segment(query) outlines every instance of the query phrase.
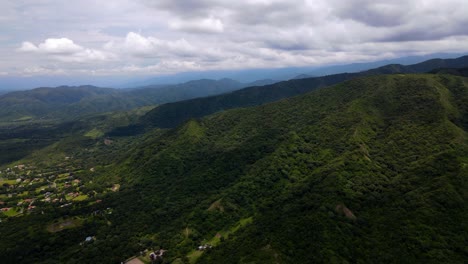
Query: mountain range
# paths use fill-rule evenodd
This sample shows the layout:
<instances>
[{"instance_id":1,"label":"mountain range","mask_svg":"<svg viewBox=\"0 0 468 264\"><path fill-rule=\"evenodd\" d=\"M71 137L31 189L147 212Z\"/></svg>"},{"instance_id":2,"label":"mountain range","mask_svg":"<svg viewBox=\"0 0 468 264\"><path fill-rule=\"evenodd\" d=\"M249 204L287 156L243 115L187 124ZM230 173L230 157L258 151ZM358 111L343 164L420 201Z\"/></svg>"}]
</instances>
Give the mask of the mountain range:
<instances>
[{"instance_id":1,"label":"mountain range","mask_svg":"<svg viewBox=\"0 0 468 264\"><path fill-rule=\"evenodd\" d=\"M468 256L466 241L468 234L468 101L467 56L452 60L435 60L408 66L390 65L366 71L284 81L270 85L250 87L220 95L163 104L149 110L78 115L72 120L38 123L13 123L15 128L0 129L1 144L21 144L25 139L45 143L25 155L0 165L1 178L0 197L5 213L0 213L0 259L6 263L119 263L134 257L150 263L149 253L163 248L162 263L464 263ZM72 105L86 98L113 97L115 90L82 87L65 104ZM35 90L33 99L48 104L65 101L59 95L40 97ZM153 87L150 92L165 88Z\"/></svg>"},{"instance_id":2,"label":"mountain range","mask_svg":"<svg viewBox=\"0 0 468 264\"><path fill-rule=\"evenodd\" d=\"M64 86L53 88L44 87L26 91L11 92L0 96L0 121L9 121L48 120L53 119L69 120L87 114L128 110L139 107L183 100L198 97L220 94L239 89L247 86L270 83L274 81L268 80L263 80L252 83L245 84L230 79L212 80L203 79L205 80L197 80L175 85L157 85L134 88L135 89L120 89L102 88L91 86L84 86L72 87Z\"/></svg>"},{"instance_id":3,"label":"mountain range","mask_svg":"<svg viewBox=\"0 0 468 264\"><path fill-rule=\"evenodd\" d=\"M197 118L228 109L258 105L309 92L315 89L335 84L358 77L368 76L381 74L414 73L421 73L444 67L453 68L468 67L468 56L464 56L456 59L433 59L420 63L406 66L397 64L392 64L369 70L356 73L344 73L318 77L295 79L259 87L249 87L233 92L216 96L192 99L190 100L165 104L155 108L142 118L141 124L144 126L169 127L174 127L192 118Z\"/></svg>"}]
</instances>

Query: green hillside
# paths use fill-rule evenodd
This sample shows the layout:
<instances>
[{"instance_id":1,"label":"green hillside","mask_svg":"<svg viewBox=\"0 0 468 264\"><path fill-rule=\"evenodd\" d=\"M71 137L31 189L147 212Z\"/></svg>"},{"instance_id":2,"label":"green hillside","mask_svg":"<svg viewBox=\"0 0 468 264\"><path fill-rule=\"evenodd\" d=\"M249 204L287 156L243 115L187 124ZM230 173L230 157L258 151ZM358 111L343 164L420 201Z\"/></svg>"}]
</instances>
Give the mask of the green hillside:
<instances>
[{"instance_id":1,"label":"green hillside","mask_svg":"<svg viewBox=\"0 0 468 264\"><path fill-rule=\"evenodd\" d=\"M84 115L114 111L121 111L130 110L139 107L183 100L199 97L221 94L242 88L250 84L244 84L230 79L212 80L203 79L205 80L197 80L175 85L155 86L150 86L131 89L121 89L102 88L91 86L84 86L72 87L64 86L53 88L39 88L27 91L21 91L13 92L0 96L0 122L16 122L42 120L56 120L61 121L75 119Z\"/></svg>"},{"instance_id":2,"label":"green hillside","mask_svg":"<svg viewBox=\"0 0 468 264\"><path fill-rule=\"evenodd\" d=\"M192 120L172 130L154 130L139 137L119 140L111 147L89 142L84 145L88 157L77 155L76 160L97 170L86 178L90 185L81 188L99 190L95 182L112 187L118 182L120 191L95 194L99 202L82 202L63 209L44 207L43 214L37 212L0 224L0 257L5 261L28 263L118 263L146 249L162 247L167 250L164 256L165 263L399 263L417 262L438 263L463 263L468 257L466 242L468 235L468 139L468 79L450 75L375 75L356 79L270 104L221 112L199 120ZM45 230L50 223L60 223L63 216L74 217L73 228L51 233ZM91 234L96 240L91 244L78 244ZM214 248L197 252L197 246L210 243ZM55 153L60 149L60 144L53 148ZM94 213L110 212L103 216Z\"/></svg>"},{"instance_id":3,"label":"green hillside","mask_svg":"<svg viewBox=\"0 0 468 264\"><path fill-rule=\"evenodd\" d=\"M168 212L155 210L153 217L166 213L165 223L181 221L179 228L185 223L206 239L246 217L253 217L253 222L240 232L230 235L227 240L200 259L200 263L317 263L372 262L397 263L423 260L436 263L462 263L467 255L466 246L468 211L465 203L468 197L467 166L468 90L466 80L449 76L414 75L408 76L394 75L359 79L330 88L321 89L306 95L259 107L223 112L198 122L192 121L172 132L158 145L149 144L151 151L138 157L138 163L144 162L141 187L152 186L148 193L161 204L172 204ZM214 201L219 201L225 212L204 212ZM174 216L175 212L186 213L187 217ZM198 219L208 219L215 224L208 224ZM166 229L161 226L156 232Z\"/></svg>"},{"instance_id":4,"label":"green hillside","mask_svg":"<svg viewBox=\"0 0 468 264\"><path fill-rule=\"evenodd\" d=\"M430 71L430 73L439 74L448 74L460 76L468 77L468 67L463 67L465 68L441 68Z\"/></svg>"},{"instance_id":5,"label":"green hillside","mask_svg":"<svg viewBox=\"0 0 468 264\"><path fill-rule=\"evenodd\" d=\"M204 98L198 98L185 101L166 104L159 106L142 118L139 125L142 126L163 127L164 128L177 126L192 118L198 118L221 111L228 109L258 105L306 93L321 87L332 85L359 77L370 76L384 74L415 73L421 73L443 67L451 67L456 68L468 66L468 56L464 56L456 59L437 59L431 60L417 64L405 66L394 64L381 67L357 73L344 73L312 78L296 79L260 87L251 87L230 93Z\"/></svg>"}]
</instances>

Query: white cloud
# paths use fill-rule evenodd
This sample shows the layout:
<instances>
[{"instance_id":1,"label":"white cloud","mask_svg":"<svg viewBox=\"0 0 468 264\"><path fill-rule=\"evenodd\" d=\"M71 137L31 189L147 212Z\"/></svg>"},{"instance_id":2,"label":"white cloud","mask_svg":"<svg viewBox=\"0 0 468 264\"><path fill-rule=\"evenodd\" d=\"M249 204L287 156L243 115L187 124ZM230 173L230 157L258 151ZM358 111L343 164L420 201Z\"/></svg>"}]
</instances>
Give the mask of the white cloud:
<instances>
[{"instance_id":1,"label":"white cloud","mask_svg":"<svg viewBox=\"0 0 468 264\"><path fill-rule=\"evenodd\" d=\"M36 52L38 50L38 46L37 48L33 43L29 42L23 42L21 46L18 50L20 51L27 52Z\"/></svg>"},{"instance_id":2,"label":"white cloud","mask_svg":"<svg viewBox=\"0 0 468 264\"><path fill-rule=\"evenodd\" d=\"M213 17L208 18L188 20L176 20L169 23L170 28L183 31L194 33L222 33L224 30L224 26L221 20Z\"/></svg>"},{"instance_id":3,"label":"white cloud","mask_svg":"<svg viewBox=\"0 0 468 264\"><path fill-rule=\"evenodd\" d=\"M115 58L114 54L93 49L88 49L83 47L76 44L71 40L67 38L48 38L42 43L36 46L32 43L27 41L22 43L21 47L17 50L21 52L29 52L47 55L57 60L65 62L82 62L105 61L111 60Z\"/></svg>"},{"instance_id":4,"label":"white cloud","mask_svg":"<svg viewBox=\"0 0 468 264\"><path fill-rule=\"evenodd\" d=\"M67 38L48 38L42 43L37 46L30 42L23 42L18 51L31 52L38 52L48 54L72 54L83 51L84 48L76 44L71 40Z\"/></svg>"},{"instance_id":5,"label":"white cloud","mask_svg":"<svg viewBox=\"0 0 468 264\"><path fill-rule=\"evenodd\" d=\"M55 69L46 67L38 66L30 66L32 67L27 67L22 70L21 74L24 76L46 75L61 75L65 74L65 70L61 69Z\"/></svg>"},{"instance_id":6,"label":"white cloud","mask_svg":"<svg viewBox=\"0 0 468 264\"><path fill-rule=\"evenodd\" d=\"M188 57L201 53L201 51L184 39L172 40L164 40L153 37L146 37L134 32L129 32L123 41L114 41L106 43L104 47L107 51L118 52L122 54L126 54L141 58L158 58L175 56Z\"/></svg>"},{"instance_id":7,"label":"white cloud","mask_svg":"<svg viewBox=\"0 0 468 264\"><path fill-rule=\"evenodd\" d=\"M83 51L85 49L84 48L80 46L75 44L72 40L65 38L61 38L57 39L53 38L48 38L50 39L46 39L44 43L39 44L38 49L39 51L51 54L72 54Z\"/></svg>"}]
</instances>

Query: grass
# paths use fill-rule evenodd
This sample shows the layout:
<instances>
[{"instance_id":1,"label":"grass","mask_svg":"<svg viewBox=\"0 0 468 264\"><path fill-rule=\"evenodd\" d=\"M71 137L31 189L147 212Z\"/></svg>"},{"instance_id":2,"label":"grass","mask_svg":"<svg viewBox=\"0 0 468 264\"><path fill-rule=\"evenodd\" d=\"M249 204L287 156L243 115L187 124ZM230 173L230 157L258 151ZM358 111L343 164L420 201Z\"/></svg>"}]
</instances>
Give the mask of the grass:
<instances>
[{"instance_id":1,"label":"grass","mask_svg":"<svg viewBox=\"0 0 468 264\"><path fill-rule=\"evenodd\" d=\"M253 219L252 217L248 217L250 218L245 218L241 219L238 223L229 229L218 232L221 236L225 238L231 234L232 234L236 232L242 227L246 225L251 223ZM190 263L195 263L198 259L203 253L203 251L196 250L192 250L187 256L189 260ZM219 245L221 241L220 237L215 236L205 243L206 244L210 244L211 246L215 246Z\"/></svg>"},{"instance_id":2,"label":"grass","mask_svg":"<svg viewBox=\"0 0 468 264\"><path fill-rule=\"evenodd\" d=\"M17 183L16 180L17 179L12 179L14 180L0 180L0 185L6 184L13 185Z\"/></svg>"},{"instance_id":3,"label":"grass","mask_svg":"<svg viewBox=\"0 0 468 264\"><path fill-rule=\"evenodd\" d=\"M62 230L74 228L81 226L83 224L84 220L76 217L76 218L61 219L55 223L49 224L46 229L47 229L48 232L54 233L62 231Z\"/></svg>"},{"instance_id":4,"label":"grass","mask_svg":"<svg viewBox=\"0 0 468 264\"><path fill-rule=\"evenodd\" d=\"M88 199L88 196L86 195L80 195L71 200L76 201L83 201Z\"/></svg>"},{"instance_id":5,"label":"grass","mask_svg":"<svg viewBox=\"0 0 468 264\"><path fill-rule=\"evenodd\" d=\"M190 252L187 256L189 260L189 263L196 263L197 259L203 254L203 251L194 250Z\"/></svg>"},{"instance_id":6,"label":"grass","mask_svg":"<svg viewBox=\"0 0 468 264\"><path fill-rule=\"evenodd\" d=\"M14 208L11 208L10 210L3 212L5 216L9 217L13 217L19 215L17 214L21 214Z\"/></svg>"},{"instance_id":7,"label":"grass","mask_svg":"<svg viewBox=\"0 0 468 264\"><path fill-rule=\"evenodd\" d=\"M83 135L86 137L89 137L94 139L104 136L104 134L101 130L94 128Z\"/></svg>"}]
</instances>

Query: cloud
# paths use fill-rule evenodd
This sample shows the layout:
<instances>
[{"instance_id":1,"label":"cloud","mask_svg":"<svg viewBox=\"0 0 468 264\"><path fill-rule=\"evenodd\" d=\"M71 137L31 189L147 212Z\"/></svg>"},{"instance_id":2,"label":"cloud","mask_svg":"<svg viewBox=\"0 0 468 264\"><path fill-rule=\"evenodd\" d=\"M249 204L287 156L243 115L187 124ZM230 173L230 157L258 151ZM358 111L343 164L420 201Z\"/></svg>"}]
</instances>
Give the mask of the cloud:
<instances>
[{"instance_id":1,"label":"cloud","mask_svg":"<svg viewBox=\"0 0 468 264\"><path fill-rule=\"evenodd\" d=\"M221 20L213 17L201 19L185 20L175 20L169 24L170 28L187 32L200 33L222 33L224 30L224 26Z\"/></svg>"},{"instance_id":2,"label":"cloud","mask_svg":"<svg viewBox=\"0 0 468 264\"><path fill-rule=\"evenodd\" d=\"M56 69L47 67L39 66L30 66L32 67L27 67L22 70L22 75L25 76L45 75L63 75L66 73L64 69Z\"/></svg>"},{"instance_id":3,"label":"cloud","mask_svg":"<svg viewBox=\"0 0 468 264\"><path fill-rule=\"evenodd\" d=\"M71 40L67 38L48 38L42 43L36 46L32 43L27 41L22 43L21 47L16 50L23 52L28 52L49 55L54 59L66 62L82 62L101 61L105 61L113 59L115 55L101 51L93 49L88 49L83 47L76 44Z\"/></svg>"},{"instance_id":4,"label":"cloud","mask_svg":"<svg viewBox=\"0 0 468 264\"><path fill-rule=\"evenodd\" d=\"M412 4L409 2L399 0L392 1L372 0L374 1L366 0L360 0L341 2L331 0L334 3L333 14L342 19L348 19L360 22L371 27L394 27L405 23L410 17L409 11L413 10L413 8L407 6Z\"/></svg>"},{"instance_id":5,"label":"cloud","mask_svg":"<svg viewBox=\"0 0 468 264\"><path fill-rule=\"evenodd\" d=\"M48 38L50 39L46 39L44 43L39 44L38 49L39 51L50 54L73 54L79 52L84 51L84 48L80 46L75 44L72 40L65 38L61 38L57 39L53 38Z\"/></svg>"},{"instance_id":6,"label":"cloud","mask_svg":"<svg viewBox=\"0 0 468 264\"><path fill-rule=\"evenodd\" d=\"M160 74L177 71L304 66L317 66L325 64L360 62L422 54L432 52L465 52L468 35L468 2L464 0L416 0L412 1L362 0L235 0L189 0L185 1L163 0L126 0L100 1L87 0L68 2L54 0L0 1L0 31L4 33L0 40L1 72L13 72L28 69L31 74L45 72L53 74L57 68L70 73L92 73L120 75L126 71L131 74ZM49 36L67 36L56 39Z\"/></svg>"},{"instance_id":7,"label":"cloud","mask_svg":"<svg viewBox=\"0 0 468 264\"><path fill-rule=\"evenodd\" d=\"M38 47L37 47L33 44L30 42L23 42L21 46L18 50L20 51L27 52L34 52L38 51Z\"/></svg>"},{"instance_id":8,"label":"cloud","mask_svg":"<svg viewBox=\"0 0 468 264\"><path fill-rule=\"evenodd\" d=\"M126 36L124 40L118 41L112 41L105 44L104 48L109 51L119 53L124 56L127 55L133 56L139 58L157 58L186 57L202 56L208 52L200 47L196 47L183 38L175 40L164 40L150 36L146 37L140 34L133 32L129 32Z\"/></svg>"},{"instance_id":9,"label":"cloud","mask_svg":"<svg viewBox=\"0 0 468 264\"><path fill-rule=\"evenodd\" d=\"M17 50L25 52L37 52L41 53L50 54L68 55L73 54L84 51L84 48L76 44L71 40L67 38L48 38L42 43L37 46L32 43L27 41L22 43L21 47Z\"/></svg>"}]
</instances>

